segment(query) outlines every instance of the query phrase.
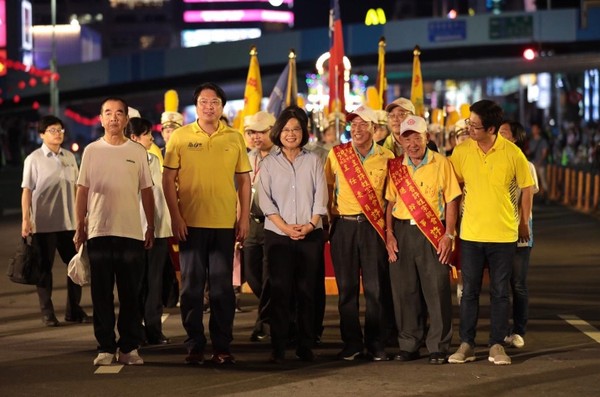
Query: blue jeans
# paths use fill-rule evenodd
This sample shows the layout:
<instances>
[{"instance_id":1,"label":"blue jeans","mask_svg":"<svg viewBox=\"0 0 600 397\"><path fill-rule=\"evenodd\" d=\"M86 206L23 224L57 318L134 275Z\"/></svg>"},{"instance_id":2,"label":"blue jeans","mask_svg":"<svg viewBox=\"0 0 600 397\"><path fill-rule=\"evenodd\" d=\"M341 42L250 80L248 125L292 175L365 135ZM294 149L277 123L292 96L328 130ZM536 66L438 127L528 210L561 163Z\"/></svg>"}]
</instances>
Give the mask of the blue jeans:
<instances>
[{"instance_id":1,"label":"blue jeans","mask_svg":"<svg viewBox=\"0 0 600 397\"><path fill-rule=\"evenodd\" d=\"M513 303L513 324L512 333L518 334L522 336L525 335L528 318L528 296L527 279L531 247L517 247L513 263L512 275L510 279L510 283L512 291Z\"/></svg>"},{"instance_id":2,"label":"blue jeans","mask_svg":"<svg viewBox=\"0 0 600 397\"><path fill-rule=\"evenodd\" d=\"M512 272L513 260L516 248L516 243L494 243L476 242L461 240L461 266L463 281L463 294L460 307L460 340L473 346L475 345L476 329L479 312L479 298L481 290L483 273L485 264L489 265L491 306L490 311L490 322L491 326L489 344L502 344L509 331L509 324L508 320L510 304L509 297L509 283Z\"/></svg>"}]
</instances>

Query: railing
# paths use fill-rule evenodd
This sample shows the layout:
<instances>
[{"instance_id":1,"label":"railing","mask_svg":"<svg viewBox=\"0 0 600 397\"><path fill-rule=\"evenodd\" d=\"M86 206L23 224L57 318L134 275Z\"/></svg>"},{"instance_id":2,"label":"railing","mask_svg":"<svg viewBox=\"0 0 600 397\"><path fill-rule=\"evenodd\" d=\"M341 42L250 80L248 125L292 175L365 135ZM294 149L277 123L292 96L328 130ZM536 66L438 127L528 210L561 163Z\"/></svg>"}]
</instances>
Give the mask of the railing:
<instances>
[{"instance_id":1,"label":"railing","mask_svg":"<svg viewBox=\"0 0 600 397\"><path fill-rule=\"evenodd\" d=\"M555 165L547 165L548 184L549 194L548 198L552 201L568 206L585 213L595 213L599 211L600 189L600 174L588 171Z\"/></svg>"}]
</instances>

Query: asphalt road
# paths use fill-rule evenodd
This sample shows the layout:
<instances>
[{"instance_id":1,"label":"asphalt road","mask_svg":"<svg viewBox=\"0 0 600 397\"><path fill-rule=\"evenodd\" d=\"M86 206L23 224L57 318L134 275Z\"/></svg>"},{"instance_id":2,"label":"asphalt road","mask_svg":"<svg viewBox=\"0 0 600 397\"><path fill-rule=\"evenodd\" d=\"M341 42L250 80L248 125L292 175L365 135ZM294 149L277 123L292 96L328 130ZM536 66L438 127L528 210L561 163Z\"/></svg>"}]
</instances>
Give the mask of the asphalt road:
<instances>
[{"instance_id":1,"label":"asphalt road","mask_svg":"<svg viewBox=\"0 0 600 397\"><path fill-rule=\"evenodd\" d=\"M489 330L487 293L482 294L475 363L434 366L428 364L426 350L421 351L423 358L409 363L387 362L374 363L362 360L351 362L335 361L335 355L342 347L339 337L336 296L328 297L323 344L315 350L317 357L315 363L302 363L293 359L293 350L288 351L289 360L280 368L267 362L270 350L268 342L252 343L249 338L256 313L256 298L246 294L242 297L243 313L236 314L232 349L239 362L234 366L218 367L207 364L197 367L184 366L184 332L177 309L167 309L163 332L173 341L169 345L139 349L146 365L131 367L116 365L100 370L92 365L96 347L91 325L61 323L57 328L42 327L35 288L11 283L5 275L0 276L0 396L161 396L165 395L326 396L505 396L600 396L600 219L555 206L535 206L534 211L535 243L530 271L530 321L524 349L507 349L514 363L509 366L496 366L488 362L486 343ZM19 237L19 215L0 217L0 263L6 264ZM66 297L64 267L57 261L54 268L55 287L54 302L59 320L63 318ZM89 286L84 290L83 307L92 313ZM452 351L458 344L458 310L454 306L455 332ZM394 353L397 349L391 346L387 352Z\"/></svg>"}]
</instances>

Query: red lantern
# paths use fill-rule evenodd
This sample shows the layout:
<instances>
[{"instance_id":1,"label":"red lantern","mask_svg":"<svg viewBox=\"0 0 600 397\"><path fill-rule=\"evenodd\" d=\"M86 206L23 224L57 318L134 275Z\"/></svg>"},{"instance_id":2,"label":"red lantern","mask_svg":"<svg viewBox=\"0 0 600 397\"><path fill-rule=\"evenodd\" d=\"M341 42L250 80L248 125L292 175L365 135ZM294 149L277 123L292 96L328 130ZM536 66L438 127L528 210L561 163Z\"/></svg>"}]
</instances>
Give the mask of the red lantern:
<instances>
[{"instance_id":1,"label":"red lantern","mask_svg":"<svg viewBox=\"0 0 600 397\"><path fill-rule=\"evenodd\" d=\"M43 84L47 85L48 83L49 85L50 79L48 75L44 75L42 78L42 80Z\"/></svg>"},{"instance_id":2,"label":"red lantern","mask_svg":"<svg viewBox=\"0 0 600 397\"><path fill-rule=\"evenodd\" d=\"M60 78L59 74L57 73L53 73L51 76L54 81L58 81Z\"/></svg>"},{"instance_id":3,"label":"red lantern","mask_svg":"<svg viewBox=\"0 0 600 397\"><path fill-rule=\"evenodd\" d=\"M26 85L25 81L19 81L18 84L18 88L22 90L23 89L27 86Z\"/></svg>"},{"instance_id":4,"label":"red lantern","mask_svg":"<svg viewBox=\"0 0 600 397\"><path fill-rule=\"evenodd\" d=\"M13 98L13 102L15 103L19 103L21 99L19 95L15 95Z\"/></svg>"},{"instance_id":5,"label":"red lantern","mask_svg":"<svg viewBox=\"0 0 600 397\"><path fill-rule=\"evenodd\" d=\"M34 101L32 105L32 109L37 110L38 110L40 106L38 101Z\"/></svg>"},{"instance_id":6,"label":"red lantern","mask_svg":"<svg viewBox=\"0 0 600 397\"><path fill-rule=\"evenodd\" d=\"M31 87L35 87L37 84L37 80L33 77L29 79L29 84Z\"/></svg>"}]
</instances>

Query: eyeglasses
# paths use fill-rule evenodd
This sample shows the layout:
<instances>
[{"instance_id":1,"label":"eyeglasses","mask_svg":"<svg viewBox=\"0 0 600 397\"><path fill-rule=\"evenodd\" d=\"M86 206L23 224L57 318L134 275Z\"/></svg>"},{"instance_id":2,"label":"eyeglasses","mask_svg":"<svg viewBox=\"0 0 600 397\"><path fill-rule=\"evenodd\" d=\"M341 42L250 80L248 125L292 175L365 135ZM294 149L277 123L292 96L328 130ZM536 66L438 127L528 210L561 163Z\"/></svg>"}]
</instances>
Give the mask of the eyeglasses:
<instances>
[{"instance_id":1,"label":"eyeglasses","mask_svg":"<svg viewBox=\"0 0 600 397\"><path fill-rule=\"evenodd\" d=\"M482 126L477 126L473 125L470 119L465 119L464 121L467 128L468 129L479 130L483 130L486 128Z\"/></svg>"},{"instance_id":2,"label":"eyeglasses","mask_svg":"<svg viewBox=\"0 0 600 397\"><path fill-rule=\"evenodd\" d=\"M297 134L302 132L302 128L298 127L290 129L282 129L281 131L282 135L284 133L293 133Z\"/></svg>"},{"instance_id":3,"label":"eyeglasses","mask_svg":"<svg viewBox=\"0 0 600 397\"><path fill-rule=\"evenodd\" d=\"M412 113L405 111L400 111L398 112L391 112L388 114L388 118L399 119L405 118Z\"/></svg>"},{"instance_id":4,"label":"eyeglasses","mask_svg":"<svg viewBox=\"0 0 600 397\"><path fill-rule=\"evenodd\" d=\"M210 107L208 106L215 107L215 108L220 106L222 102L221 99L213 99L211 100L203 98L200 98L198 101L198 105L202 107Z\"/></svg>"},{"instance_id":5,"label":"eyeglasses","mask_svg":"<svg viewBox=\"0 0 600 397\"><path fill-rule=\"evenodd\" d=\"M364 130L369 128L371 124L372 123L364 122L359 122L355 123L350 123L350 128L353 129L357 129Z\"/></svg>"},{"instance_id":6,"label":"eyeglasses","mask_svg":"<svg viewBox=\"0 0 600 397\"><path fill-rule=\"evenodd\" d=\"M52 128L48 128L45 132L49 133L53 135L64 134L65 132L65 130L63 129Z\"/></svg>"}]
</instances>

